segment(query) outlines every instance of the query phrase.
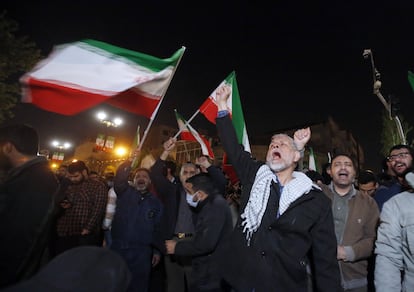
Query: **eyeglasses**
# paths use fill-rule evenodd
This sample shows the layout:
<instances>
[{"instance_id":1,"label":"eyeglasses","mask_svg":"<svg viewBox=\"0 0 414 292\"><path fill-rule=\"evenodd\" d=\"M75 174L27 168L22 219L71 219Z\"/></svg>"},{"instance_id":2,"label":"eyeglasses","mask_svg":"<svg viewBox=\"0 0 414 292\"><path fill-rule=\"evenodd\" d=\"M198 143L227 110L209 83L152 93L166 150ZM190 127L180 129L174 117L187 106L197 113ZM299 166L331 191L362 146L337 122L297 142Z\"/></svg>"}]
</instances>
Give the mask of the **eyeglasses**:
<instances>
[{"instance_id":1,"label":"eyeglasses","mask_svg":"<svg viewBox=\"0 0 414 292\"><path fill-rule=\"evenodd\" d=\"M405 152L401 153L388 156L387 159L389 161L394 161L398 158L399 159L406 158L409 154L410 156L410 152Z\"/></svg>"}]
</instances>

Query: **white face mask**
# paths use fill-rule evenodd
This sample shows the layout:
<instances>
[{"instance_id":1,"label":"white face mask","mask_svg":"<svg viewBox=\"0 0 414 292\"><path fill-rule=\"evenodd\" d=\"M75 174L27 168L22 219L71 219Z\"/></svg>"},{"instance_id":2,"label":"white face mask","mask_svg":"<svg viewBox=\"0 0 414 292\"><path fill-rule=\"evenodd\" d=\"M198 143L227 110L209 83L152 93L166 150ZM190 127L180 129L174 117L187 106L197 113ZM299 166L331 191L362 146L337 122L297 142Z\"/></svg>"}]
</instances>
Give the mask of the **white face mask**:
<instances>
[{"instance_id":1,"label":"white face mask","mask_svg":"<svg viewBox=\"0 0 414 292\"><path fill-rule=\"evenodd\" d=\"M199 202L199 201L194 202L193 200L193 196L195 195L191 195L187 193L186 196L186 200L187 202L190 206L196 208Z\"/></svg>"}]
</instances>

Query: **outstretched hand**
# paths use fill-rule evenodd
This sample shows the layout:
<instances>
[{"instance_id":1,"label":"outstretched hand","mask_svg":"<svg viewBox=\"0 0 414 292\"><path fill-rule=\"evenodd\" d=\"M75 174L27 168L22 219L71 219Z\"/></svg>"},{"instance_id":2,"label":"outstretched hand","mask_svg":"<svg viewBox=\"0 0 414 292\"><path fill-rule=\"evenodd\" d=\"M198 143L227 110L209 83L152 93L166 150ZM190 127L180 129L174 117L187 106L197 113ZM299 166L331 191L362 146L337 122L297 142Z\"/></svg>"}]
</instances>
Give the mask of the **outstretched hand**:
<instances>
[{"instance_id":1,"label":"outstretched hand","mask_svg":"<svg viewBox=\"0 0 414 292\"><path fill-rule=\"evenodd\" d=\"M310 139L311 137L311 132L310 127L306 127L308 128L299 129L295 131L294 136L294 141L298 149L298 150L302 150Z\"/></svg>"},{"instance_id":2,"label":"outstretched hand","mask_svg":"<svg viewBox=\"0 0 414 292\"><path fill-rule=\"evenodd\" d=\"M227 100L230 96L231 92L231 87L228 85L223 85L218 88L215 93L216 95L216 99L217 105L219 110L227 110Z\"/></svg>"},{"instance_id":3,"label":"outstretched hand","mask_svg":"<svg viewBox=\"0 0 414 292\"><path fill-rule=\"evenodd\" d=\"M164 151L170 152L171 151L175 148L177 139L175 138L170 138L166 141L165 141L163 145Z\"/></svg>"}]
</instances>

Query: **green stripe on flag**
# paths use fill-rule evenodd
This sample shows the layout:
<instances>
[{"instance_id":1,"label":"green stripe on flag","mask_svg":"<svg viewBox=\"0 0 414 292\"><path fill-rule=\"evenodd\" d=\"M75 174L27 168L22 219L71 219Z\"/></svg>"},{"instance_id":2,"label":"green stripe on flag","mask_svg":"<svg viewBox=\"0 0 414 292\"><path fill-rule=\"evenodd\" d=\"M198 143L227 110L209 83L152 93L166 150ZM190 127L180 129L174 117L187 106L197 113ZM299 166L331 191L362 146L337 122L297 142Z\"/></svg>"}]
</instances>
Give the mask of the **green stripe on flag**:
<instances>
[{"instance_id":1,"label":"green stripe on flag","mask_svg":"<svg viewBox=\"0 0 414 292\"><path fill-rule=\"evenodd\" d=\"M245 125L244 117L241 104L239 92L236 79L235 72L233 71L226 79L227 83L231 84L232 88L232 121L235 128L239 144L243 142L244 131Z\"/></svg>"},{"instance_id":2,"label":"green stripe on flag","mask_svg":"<svg viewBox=\"0 0 414 292\"><path fill-rule=\"evenodd\" d=\"M410 71L408 71L408 78L409 84L410 84L413 91L414 91L414 73L413 73Z\"/></svg>"},{"instance_id":3,"label":"green stripe on flag","mask_svg":"<svg viewBox=\"0 0 414 292\"><path fill-rule=\"evenodd\" d=\"M170 57L165 59L161 59L153 56L138 52L119 47L106 43L95 40L89 39L85 39L78 43L83 43L106 51L113 54L123 57L132 61L140 65L140 66L144 66L153 71L158 72L164 69L169 66L176 66L179 60L185 49L184 47L178 50ZM93 50L93 48L88 49Z\"/></svg>"}]
</instances>

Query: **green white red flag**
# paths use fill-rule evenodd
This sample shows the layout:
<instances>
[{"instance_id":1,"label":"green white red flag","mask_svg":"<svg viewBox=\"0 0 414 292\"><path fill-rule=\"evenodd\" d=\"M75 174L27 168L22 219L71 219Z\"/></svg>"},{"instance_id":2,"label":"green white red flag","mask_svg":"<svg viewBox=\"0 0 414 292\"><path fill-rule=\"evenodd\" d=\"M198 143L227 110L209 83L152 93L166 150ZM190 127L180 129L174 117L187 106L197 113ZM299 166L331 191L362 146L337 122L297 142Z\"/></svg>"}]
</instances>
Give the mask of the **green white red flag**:
<instances>
[{"instance_id":1,"label":"green white red flag","mask_svg":"<svg viewBox=\"0 0 414 292\"><path fill-rule=\"evenodd\" d=\"M220 87L226 84L232 86L231 95L227 101L227 106L230 112L231 117L233 125L235 129L239 144L243 145L245 151L251 152L251 150L246 128L239 92L237 84L235 72L233 70L225 80L221 82L219 86L213 91L204 103L200 106L199 111L211 122L215 124L215 120L217 116L218 110L216 99L216 90ZM237 182L238 178L236 173L232 165L228 163L226 153L223 153L223 159L222 166L223 170L228 176L230 180L233 184Z\"/></svg>"},{"instance_id":2,"label":"green white red flag","mask_svg":"<svg viewBox=\"0 0 414 292\"><path fill-rule=\"evenodd\" d=\"M317 171L316 161L313 149L312 147L309 147L309 156L308 169L310 170Z\"/></svg>"},{"instance_id":3,"label":"green white red flag","mask_svg":"<svg viewBox=\"0 0 414 292\"><path fill-rule=\"evenodd\" d=\"M232 118L232 122L236 131L238 142L244 146L245 151L251 152L251 150L246 128L239 92L237 84L235 72L233 71L225 80L221 82L219 86L214 90L206 100L200 107L199 110L211 123L215 124L215 120L217 116L218 109L216 101L216 91L221 85L227 84L232 87L231 94L227 102L228 108L230 112Z\"/></svg>"},{"instance_id":4,"label":"green white red flag","mask_svg":"<svg viewBox=\"0 0 414 292\"><path fill-rule=\"evenodd\" d=\"M204 155L208 156L212 159L214 159L214 154L211 148L211 146L207 139L203 136L198 133L176 110L175 113L178 125L180 132L180 137L182 140L191 141L195 141L199 143L201 147L202 153Z\"/></svg>"},{"instance_id":5,"label":"green white red flag","mask_svg":"<svg viewBox=\"0 0 414 292\"><path fill-rule=\"evenodd\" d=\"M185 49L184 47L176 51L171 57L164 59L122 48L94 40L85 40L57 46L47 58L40 62L29 72L22 76L21 81L23 92L22 102L32 103L45 110L65 115L73 115L102 103L106 103L130 112L150 118L155 114L172 78Z\"/></svg>"}]
</instances>

